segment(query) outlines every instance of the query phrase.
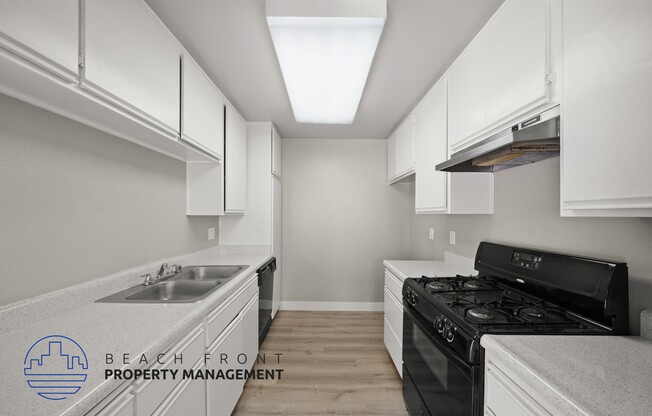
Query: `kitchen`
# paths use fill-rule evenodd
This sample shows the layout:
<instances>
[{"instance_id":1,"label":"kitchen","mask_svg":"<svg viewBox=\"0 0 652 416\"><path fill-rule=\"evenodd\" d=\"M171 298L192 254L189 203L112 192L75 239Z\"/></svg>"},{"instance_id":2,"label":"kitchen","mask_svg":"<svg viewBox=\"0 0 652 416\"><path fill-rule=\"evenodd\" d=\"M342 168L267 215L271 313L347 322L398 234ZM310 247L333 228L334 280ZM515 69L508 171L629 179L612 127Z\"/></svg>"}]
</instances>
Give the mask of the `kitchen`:
<instances>
[{"instance_id":1,"label":"kitchen","mask_svg":"<svg viewBox=\"0 0 652 416\"><path fill-rule=\"evenodd\" d=\"M0 1L0 221L3 237L0 251L1 415L291 414L583 415L649 415L652 367L652 179L650 130L652 103L652 7L647 0L513 0L501 1L313 0L312 5L289 0L225 1L120 0L10 1ZM488 324L488 313L503 316L506 304L491 299L481 310L459 309L447 297L470 282L478 299L497 292L529 300L506 315L516 335ZM56 351L69 362L60 381L32 371ZM106 371L139 371L141 378L118 381ZM317 35L336 28L350 31L328 43ZM524 324L522 311L551 304ZM178 374L164 379L144 378L146 374ZM541 324L541 313L557 318ZM76 363L83 373L66 373Z\"/></svg>"}]
</instances>

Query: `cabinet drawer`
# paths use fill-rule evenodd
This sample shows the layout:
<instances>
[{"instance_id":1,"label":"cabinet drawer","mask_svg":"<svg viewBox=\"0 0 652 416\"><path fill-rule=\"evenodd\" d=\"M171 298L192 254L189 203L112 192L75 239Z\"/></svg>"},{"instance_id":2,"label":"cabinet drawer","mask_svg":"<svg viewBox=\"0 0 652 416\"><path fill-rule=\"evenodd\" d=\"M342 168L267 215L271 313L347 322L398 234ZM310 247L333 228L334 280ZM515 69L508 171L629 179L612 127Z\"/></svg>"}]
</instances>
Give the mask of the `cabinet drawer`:
<instances>
[{"instance_id":1,"label":"cabinet drawer","mask_svg":"<svg viewBox=\"0 0 652 416\"><path fill-rule=\"evenodd\" d=\"M121 393L107 405L107 406L97 413L97 416L131 416L135 415L134 410L134 404L133 406L134 397L130 387L127 390Z\"/></svg>"},{"instance_id":2,"label":"cabinet drawer","mask_svg":"<svg viewBox=\"0 0 652 416\"><path fill-rule=\"evenodd\" d=\"M177 369L181 372L185 369L189 369L201 359L202 361L205 351L205 339L203 326L200 325L193 330L165 353L164 364L157 364L151 367L154 369ZM136 399L136 410L138 415L150 415L165 399L179 383L178 376L176 381L170 378L163 380L141 380L134 383ZM175 354L182 355L182 362L174 363L174 358Z\"/></svg>"},{"instance_id":3,"label":"cabinet drawer","mask_svg":"<svg viewBox=\"0 0 652 416\"><path fill-rule=\"evenodd\" d=\"M206 388L206 380L185 380L180 383L168 397L162 405L158 408L153 416L206 415L206 399L207 395ZM193 371L202 370L205 368L203 362L204 361L200 361L193 367Z\"/></svg>"},{"instance_id":4,"label":"cabinet drawer","mask_svg":"<svg viewBox=\"0 0 652 416\"><path fill-rule=\"evenodd\" d=\"M384 309L385 317L388 321L397 335L402 334L403 330L403 309L402 304L399 303L389 291L385 286L384 299Z\"/></svg>"},{"instance_id":5,"label":"cabinet drawer","mask_svg":"<svg viewBox=\"0 0 652 416\"><path fill-rule=\"evenodd\" d=\"M258 292L257 279L257 275L254 275L248 280L211 313L206 318L207 325L206 340L206 347L211 346L217 338L245 306L252 297Z\"/></svg>"},{"instance_id":6,"label":"cabinet drawer","mask_svg":"<svg viewBox=\"0 0 652 416\"><path fill-rule=\"evenodd\" d=\"M386 317L384 320L384 342L386 347L399 374L402 379L402 344L399 338L391 327Z\"/></svg>"},{"instance_id":7,"label":"cabinet drawer","mask_svg":"<svg viewBox=\"0 0 652 416\"><path fill-rule=\"evenodd\" d=\"M243 348L243 328L242 321L243 317L239 314L228 326L209 349L210 359L207 364L209 369L221 370L225 372L242 368L242 365L238 364L237 359L237 355L241 353ZM245 380L232 380L226 379L207 380L208 402L208 414L211 416L229 416L235 407L243 390ZM222 358L226 359L225 363Z\"/></svg>"},{"instance_id":8,"label":"cabinet drawer","mask_svg":"<svg viewBox=\"0 0 652 416\"><path fill-rule=\"evenodd\" d=\"M489 362L486 367L485 388L485 414L494 414L498 416L552 416L546 410L496 367Z\"/></svg>"},{"instance_id":9,"label":"cabinet drawer","mask_svg":"<svg viewBox=\"0 0 652 416\"><path fill-rule=\"evenodd\" d=\"M389 270L385 269L385 285L398 301L402 299L402 286L403 284L400 279L390 272Z\"/></svg>"}]
</instances>

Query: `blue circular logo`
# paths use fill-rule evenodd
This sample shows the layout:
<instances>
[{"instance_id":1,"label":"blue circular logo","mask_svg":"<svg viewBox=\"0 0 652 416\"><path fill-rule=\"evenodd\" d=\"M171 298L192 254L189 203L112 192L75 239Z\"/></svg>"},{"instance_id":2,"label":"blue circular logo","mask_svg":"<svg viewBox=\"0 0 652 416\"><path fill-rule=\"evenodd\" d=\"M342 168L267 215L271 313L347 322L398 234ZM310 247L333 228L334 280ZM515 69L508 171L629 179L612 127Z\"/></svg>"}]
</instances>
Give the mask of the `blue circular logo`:
<instances>
[{"instance_id":1,"label":"blue circular logo","mask_svg":"<svg viewBox=\"0 0 652 416\"><path fill-rule=\"evenodd\" d=\"M77 393L87 378L88 372L88 362L85 352L77 342L65 336L57 335L51 335L42 338L35 342L27 352L24 361L24 371L29 387L35 391L40 397L50 400L62 400Z\"/></svg>"}]
</instances>

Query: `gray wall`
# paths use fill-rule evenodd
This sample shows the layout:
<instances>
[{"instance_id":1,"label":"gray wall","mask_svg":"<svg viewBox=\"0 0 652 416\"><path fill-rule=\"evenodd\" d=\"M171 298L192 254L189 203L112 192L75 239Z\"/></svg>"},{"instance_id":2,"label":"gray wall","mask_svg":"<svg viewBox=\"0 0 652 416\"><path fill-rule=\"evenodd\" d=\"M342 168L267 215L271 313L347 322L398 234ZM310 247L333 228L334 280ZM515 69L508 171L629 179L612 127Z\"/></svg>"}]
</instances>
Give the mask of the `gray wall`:
<instances>
[{"instance_id":1,"label":"gray wall","mask_svg":"<svg viewBox=\"0 0 652 416\"><path fill-rule=\"evenodd\" d=\"M386 140L285 139L282 144L283 174L283 301L379 302L383 301L383 260L409 258L411 213L413 209L411 187L389 187L386 181Z\"/></svg>"},{"instance_id":2,"label":"gray wall","mask_svg":"<svg viewBox=\"0 0 652 416\"><path fill-rule=\"evenodd\" d=\"M217 227L217 218L188 218L185 214L185 164L178 161L0 94L0 271L0 305L45 293L148 262L205 248L216 244L217 240L207 242L207 227Z\"/></svg>"},{"instance_id":3,"label":"gray wall","mask_svg":"<svg viewBox=\"0 0 652 416\"><path fill-rule=\"evenodd\" d=\"M638 315L642 309L652 307L652 218L561 218L559 214L560 195L559 182L559 157L529 165L506 170L495 174L495 213L491 215L480 215L418 216L412 215L412 256L424 258L441 258L445 250L473 258L479 242L483 240L551 250L627 262L629 266L630 304L630 323L637 334L639 329ZM427 239L427 228L430 224L436 226L438 243L434 247ZM448 231L456 231L456 245L448 245Z\"/></svg>"}]
</instances>

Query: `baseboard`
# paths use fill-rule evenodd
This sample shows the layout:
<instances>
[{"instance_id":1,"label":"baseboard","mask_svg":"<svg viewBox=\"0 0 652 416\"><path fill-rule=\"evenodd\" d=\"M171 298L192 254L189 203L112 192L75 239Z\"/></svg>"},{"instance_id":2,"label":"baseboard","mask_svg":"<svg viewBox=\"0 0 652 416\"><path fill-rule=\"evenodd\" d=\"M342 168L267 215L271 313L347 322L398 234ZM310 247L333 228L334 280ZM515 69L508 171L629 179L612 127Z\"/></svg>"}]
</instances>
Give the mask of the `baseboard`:
<instances>
[{"instance_id":1,"label":"baseboard","mask_svg":"<svg viewBox=\"0 0 652 416\"><path fill-rule=\"evenodd\" d=\"M293 311L372 311L384 311L384 302L313 302L291 301L283 301L280 306L280 310Z\"/></svg>"}]
</instances>

